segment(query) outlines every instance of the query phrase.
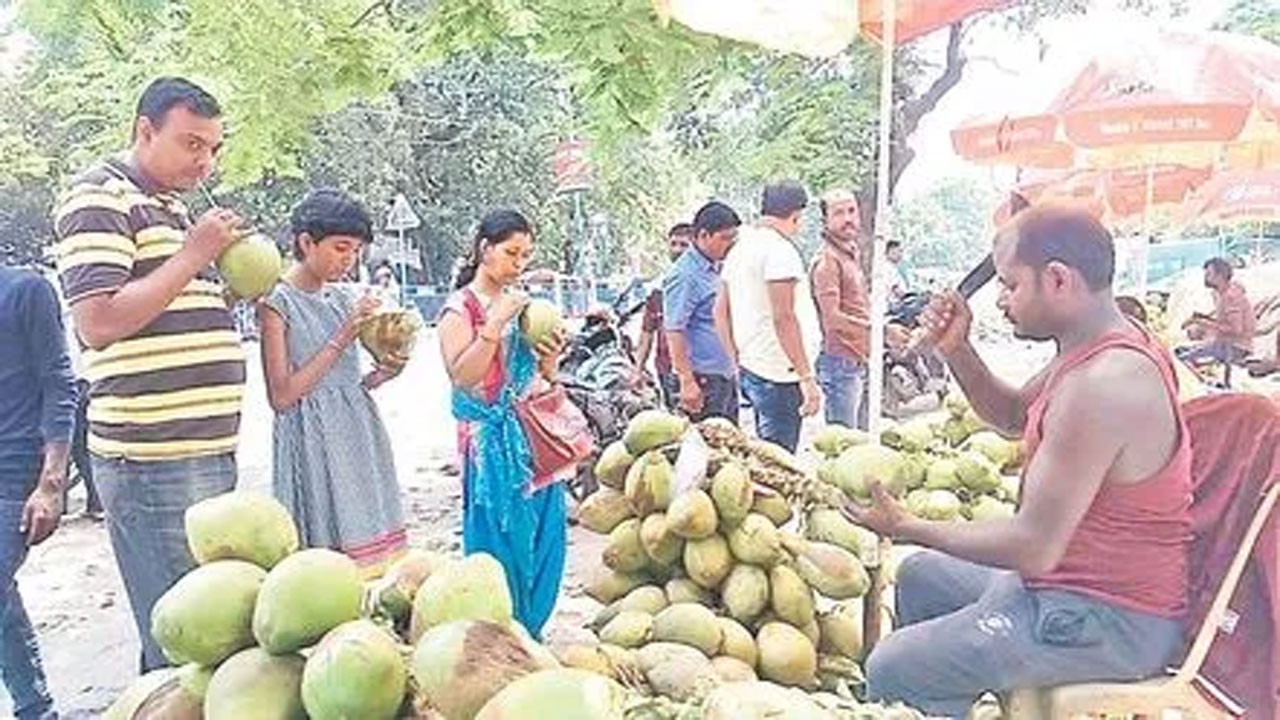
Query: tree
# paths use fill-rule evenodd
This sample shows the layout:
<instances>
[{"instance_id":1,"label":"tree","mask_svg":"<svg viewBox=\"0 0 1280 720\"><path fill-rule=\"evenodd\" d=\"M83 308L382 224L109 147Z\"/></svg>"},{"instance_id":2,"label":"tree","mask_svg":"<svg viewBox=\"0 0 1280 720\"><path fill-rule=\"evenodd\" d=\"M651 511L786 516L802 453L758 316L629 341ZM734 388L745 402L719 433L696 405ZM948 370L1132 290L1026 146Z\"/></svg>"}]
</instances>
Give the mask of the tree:
<instances>
[{"instance_id":1,"label":"tree","mask_svg":"<svg viewBox=\"0 0 1280 720\"><path fill-rule=\"evenodd\" d=\"M232 13L221 0L29 0L21 6L21 22L39 39L39 49L13 85L46 128L28 147L25 133L0 123L0 157L24 160L0 169L0 179L47 166L51 182L126 140L135 91L158 73L186 72L210 87L225 102L231 132L219 182L227 199L247 203L263 223L278 222L287 200L309 184L341 182L379 208L397 188L424 205L447 202L418 235L435 279L462 244L481 205L515 202L538 217L546 259L564 270L574 267L578 251L566 209L546 188L553 142L571 134L589 140L598 184L582 203L586 211L612 217L606 260L620 262L625 248L659 245L663 229L711 193L753 206L760 182L779 176L798 178L815 190L837 184L860 188L866 222L873 221L879 50L859 40L833 60L806 60L692 32L675 23L664 28L648 0L240 0ZM1028 30L1040 19L1085 10L1086 0L1032 0L951 28L942 58L927 58L915 44L897 49L892 180L913 161L907 140L921 121L959 81L967 61L966 29L978 23L1002 23ZM444 83L408 92L434 97L428 107L470 113L464 58L501 58L539 68L540 79L525 87L508 84L491 117L475 124L418 112L406 104L406 90L438 70ZM506 185L490 180L504 171L520 180ZM1154 8L1161 0L1131 0ZM539 109L515 111L522 101Z\"/></svg>"},{"instance_id":2,"label":"tree","mask_svg":"<svg viewBox=\"0 0 1280 720\"><path fill-rule=\"evenodd\" d=\"M918 196L895 205L895 237L903 243L904 253L913 267L943 268L955 271L967 270L991 248L992 214L1001 201L1001 195L986 185L969 179L948 178L940 181Z\"/></svg>"},{"instance_id":3,"label":"tree","mask_svg":"<svg viewBox=\"0 0 1280 720\"><path fill-rule=\"evenodd\" d=\"M1222 29L1257 36L1276 44L1280 44L1280 6L1266 0L1236 0L1228 9L1223 20L1218 27Z\"/></svg>"}]
</instances>

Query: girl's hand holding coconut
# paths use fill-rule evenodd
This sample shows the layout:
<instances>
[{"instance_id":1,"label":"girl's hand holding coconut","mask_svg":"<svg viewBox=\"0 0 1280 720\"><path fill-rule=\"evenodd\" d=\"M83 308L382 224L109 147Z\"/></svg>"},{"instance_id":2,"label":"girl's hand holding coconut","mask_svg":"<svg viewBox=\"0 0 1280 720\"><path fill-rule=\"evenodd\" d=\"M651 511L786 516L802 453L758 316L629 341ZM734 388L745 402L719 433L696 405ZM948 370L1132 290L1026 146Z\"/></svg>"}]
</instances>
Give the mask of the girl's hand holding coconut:
<instances>
[{"instance_id":1,"label":"girl's hand holding coconut","mask_svg":"<svg viewBox=\"0 0 1280 720\"><path fill-rule=\"evenodd\" d=\"M363 324L374 316L380 307L380 298L372 292L367 292L357 300L349 313L340 330L336 343L344 347L357 339Z\"/></svg>"}]
</instances>

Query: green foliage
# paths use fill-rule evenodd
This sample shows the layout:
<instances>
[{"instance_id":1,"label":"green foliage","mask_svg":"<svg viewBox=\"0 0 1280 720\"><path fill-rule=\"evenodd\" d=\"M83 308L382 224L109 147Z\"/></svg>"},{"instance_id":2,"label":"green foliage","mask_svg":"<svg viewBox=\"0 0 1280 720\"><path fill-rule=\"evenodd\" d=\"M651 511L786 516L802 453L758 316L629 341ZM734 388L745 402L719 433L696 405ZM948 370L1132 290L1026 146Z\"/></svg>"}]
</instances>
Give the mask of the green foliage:
<instances>
[{"instance_id":1,"label":"green foliage","mask_svg":"<svg viewBox=\"0 0 1280 720\"><path fill-rule=\"evenodd\" d=\"M989 187L972 180L951 178L940 181L918 196L895 205L894 222L896 236L903 243L904 253L913 267L934 267L960 271L968 269L991 248L992 216L1003 197Z\"/></svg>"},{"instance_id":2,"label":"green foliage","mask_svg":"<svg viewBox=\"0 0 1280 720\"><path fill-rule=\"evenodd\" d=\"M217 181L225 203L240 207L263 226L281 233L288 209L309 186L330 183L354 192L380 215L395 192L405 192L426 222L413 235L433 279L442 280L482 212L501 205L519 206L538 221L540 261L566 271L578 265L587 228L571 221L571 208L608 218L599 258L607 271L638 255L649 267L661 264L663 230L713 195L730 201L749 217L763 181L796 177L816 193L835 185L860 188L868 211L877 150L878 48L860 41L831 61L792 57L662 24L648 0L25 0L18 18L40 43L24 71L2 88L19 112L0 115L0 184L52 185L98 156L127 144L134 99L143 85L160 73L183 73L216 93L227 112L228 138ZM903 138L953 85L963 70L965 46L940 60L911 45L897 51L894 165L898 173L912 160ZM551 154L557 141L574 134L589 140L596 186L575 205L551 190ZM1039 19L1083 11L1086 0L1030 0L976 21L1032 28ZM1126 0L1153 9L1177 6L1181 0Z\"/></svg>"},{"instance_id":3,"label":"green foliage","mask_svg":"<svg viewBox=\"0 0 1280 720\"><path fill-rule=\"evenodd\" d=\"M1218 28L1226 30L1258 36L1273 43L1280 44L1280 6L1269 0L1236 0L1229 8Z\"/></svg>"}]
</instances>

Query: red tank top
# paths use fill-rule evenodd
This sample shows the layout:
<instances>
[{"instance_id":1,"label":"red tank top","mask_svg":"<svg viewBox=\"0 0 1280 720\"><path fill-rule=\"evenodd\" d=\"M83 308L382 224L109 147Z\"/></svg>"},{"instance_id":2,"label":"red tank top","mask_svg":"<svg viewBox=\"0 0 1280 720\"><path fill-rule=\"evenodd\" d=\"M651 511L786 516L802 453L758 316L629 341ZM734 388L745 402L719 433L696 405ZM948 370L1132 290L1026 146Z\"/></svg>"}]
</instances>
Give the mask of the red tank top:
<instances>
[{"instance_id":1,"label":"red tank top","mask_svg":"<svg viewBox=\"0 0 1280 720\"><path fill-rule=\"evenodd\" d=\"M1144 330L1135 326L1133 333L1109 332L1093 344L1066 355L1051 373L1042 391L1030 407L1023 439L1029 457L1033 456L1043 436L1041 425L1058 382L1069 372L1104 351L1123 348L1137 352L1151 360L1164 383L1179 428L1180 440L1168 463L1153 475L1132 485L1103 484L1074 533L1060 562L1051 572L1023 579L1031 589L1060 589L1088 595L1124 608L1175 619L1186 613L1188 585L1188 555L1191 539L1191 446L1185 418L1179 404L1176 373L1166 350Z\"/></svg>"}]
</instances>

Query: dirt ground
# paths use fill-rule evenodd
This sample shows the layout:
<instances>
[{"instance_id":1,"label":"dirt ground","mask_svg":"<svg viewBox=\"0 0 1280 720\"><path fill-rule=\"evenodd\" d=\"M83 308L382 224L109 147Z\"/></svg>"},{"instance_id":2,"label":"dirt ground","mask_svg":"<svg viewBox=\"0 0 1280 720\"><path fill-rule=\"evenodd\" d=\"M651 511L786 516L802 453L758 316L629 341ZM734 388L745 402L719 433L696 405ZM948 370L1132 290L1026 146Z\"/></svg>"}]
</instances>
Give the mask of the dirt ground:
<instances>
[{"instance_id":1,"label":"dirt ground","mask_svg":"<svg viewBox=\"0 0 1280 720\"><path fill-rule=\"evenodd\" d=\"M138 647L126 596L115 565L104 525L74 516L83 506L83 493L79 487L72 492L71 514L53 538L32 551L17 579L28 611L36 628L50 685L65 718L98 717L135 676ZM454 425L448 410L447 387L432 335L427 334L402 377L375 393L396 452L397 473L404 489L412 544L421 547L456 551L460 545L460 480L446 471L454 452ZM569 561L559 606L547 629L547 641L554 646L583 637L582 625L599 607L580 590L586 571L598 563L604 539L575 527L570 531ZM260 378L257 345L246 345L250 371L239 455L239 487L270 491L271 415ZM1000 336L989 340L1003 351L989 353L1011 377L1026 377L1045 352ZM0 714L11 716L11 705L0 689Z\"/></svg>"}]
</instances>

